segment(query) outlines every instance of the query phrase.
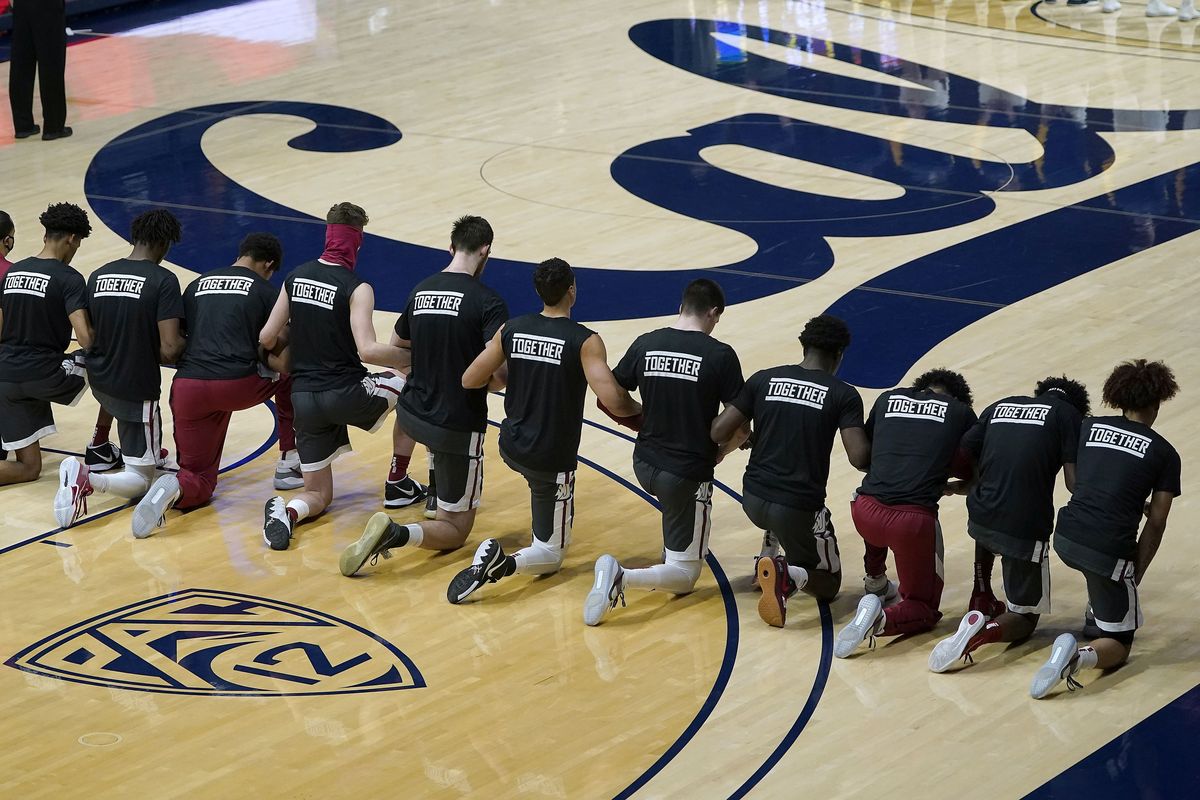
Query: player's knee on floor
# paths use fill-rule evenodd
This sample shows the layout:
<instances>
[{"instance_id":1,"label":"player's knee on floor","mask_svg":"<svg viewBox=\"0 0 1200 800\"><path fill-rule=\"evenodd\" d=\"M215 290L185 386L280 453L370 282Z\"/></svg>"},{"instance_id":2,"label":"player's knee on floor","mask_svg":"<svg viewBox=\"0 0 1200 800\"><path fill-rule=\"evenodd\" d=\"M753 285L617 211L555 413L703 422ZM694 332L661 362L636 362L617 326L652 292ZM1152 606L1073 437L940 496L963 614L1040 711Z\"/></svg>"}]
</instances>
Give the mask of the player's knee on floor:
<instances>
[{"instance_id":1,"label":"player's knee on floor","mask_svg":"<svg viewBox=\"0 0 1200 800\"><path fill-rule=\"evenodd\" d=\"M836 598L840 590L842 577L842 572L831 572L824 570L810 569L809 574L809 579L803 591L819 601L829 602Z\"/></svg>"}]
</instances>

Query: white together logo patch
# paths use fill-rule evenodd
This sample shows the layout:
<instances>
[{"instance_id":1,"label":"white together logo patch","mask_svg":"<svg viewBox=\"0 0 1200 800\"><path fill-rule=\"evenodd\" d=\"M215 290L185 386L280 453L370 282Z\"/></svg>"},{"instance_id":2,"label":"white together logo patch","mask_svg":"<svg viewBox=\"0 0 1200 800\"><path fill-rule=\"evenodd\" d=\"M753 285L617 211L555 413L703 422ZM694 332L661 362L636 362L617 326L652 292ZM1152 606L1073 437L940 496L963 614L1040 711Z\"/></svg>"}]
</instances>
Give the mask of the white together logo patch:
<instances>
[{"instance_id":1,"label":"white together logo patch","mask_svg":"<svg viewBox=\"0 0 1200 800\"><path fill-rule=\"evenodd\" d=\"M772 378L768 383L765 401L784 402L807 406L818 410L822 409L828 392L827 387L819 384L791 378Z\"/></svg>"},{"instance_id":2,"label":"white together logo patch","mask_svg":"<svg viewBox=\"0 0 1200 800\"><path fill-rule=\"evenodd\" d=\"M663 377L698 382L698 377L702 361L702 357L690 354L668 351L647 351L645 355L644 376Z\"/></svg>"},{"instance_id":3,"label":"white together logo patch","mask_svg":"<svg viewBox=\"0 0 1200 800\"><path fill-rule=\"evenodd\" d=\"M944 423L948 407L948 402L933 399L919 400L900 395L893 395L888 398L885 418L905 418L939 422Z\"/></svg>"},{"instance_id":4,"label":"white together logo patch","mask_svg":"<svg viewBox=\"0 0 1200 800\"><path fill-rule=\"evenodd\" d=\"M21 271L8 273L3 288L4 294L22 294L45 298L50 278L45 274Z\"/></svg>"},{"instance_id":5,"label":"white together logo patch","mask_svg":"<svg viewBox=\"0 0 1200 800\"><path fill-rule=\"evenodd\" d=\"M197 288L196 296L215 295L235 295L248 296L253 284L253 279L247 277L213 276L200 278Z\"/></svg>"},{"instance_id":6,"label":"white together logo patch","mask_svg":"<svg viewBox=\"0 0 1200 800\"><path fill-rule=\"evenodd\" d=\"M141 298L146 278L134 275L112 273L103 275L97 277L93 297L121 297L137 299Z\"/></svg>"},{"instance_id":7,"label":"white together logo patch","mask_svg":"<svg viewBox=\"0 0 1200 800\"><path fill-rule=\"evenodd\" d=\"M1096 423L1091 427L1085 447L1101 447L1120 451L1144 459L1152 440L1148 437L1126 431L1117 427Z\"/></svg>"},{"instance_id":8,"label":"white together logo patch","mask_svg":"<svg viewBox=\"0 0 1200 800\"><path fill-rule=\"evenodd\" d=\"M560 365L565 344L565 340L519 333L513 333L510 358L542 362L556 365Z\"/></svg>"},{"instance_id":9,"label":"white together logo patch","mask_svg":"<svg viewBox=\"0 0 1200 800\"><path fill-rule=\"evenodd\" d=\"M333 310L337 292L337 287L326 283L304 278L294 278L292 285L291 302L299 303L316 306L329 310Z\"/></svg>"},{"instance_id":10,"label":"white together logo patch","mask_svg":"<svg viewBox=\"0 0 1200 800\"><path fill-rule=\"evenodd\" d=\"M1049 405L1034 404L1026 405L1011 403L1001 403L996 406L991 419L991 423L1011 423L1044 426L1050 409Z\"/></svg>"},{"instance_id":11,"label":"white together logo patch","mask_svg":"<svg viewBox=\"0 0 1200 800\"><path fill-rule=\"evenodd\" d=\"M431 314L453 316L458 317L464 293L449 291L422 291L415 294L413 298L413 316Z\"/></svg>"}]
</instances>

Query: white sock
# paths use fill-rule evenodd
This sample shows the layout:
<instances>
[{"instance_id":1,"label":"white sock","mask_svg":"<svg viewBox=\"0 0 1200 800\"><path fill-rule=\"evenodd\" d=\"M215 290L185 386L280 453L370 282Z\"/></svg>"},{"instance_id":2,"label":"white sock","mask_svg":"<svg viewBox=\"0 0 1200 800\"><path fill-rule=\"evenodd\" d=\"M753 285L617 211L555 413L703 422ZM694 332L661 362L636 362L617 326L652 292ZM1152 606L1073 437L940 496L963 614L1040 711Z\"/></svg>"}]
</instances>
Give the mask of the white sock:
<instances>
[{"instance_id":1,"label":"white sock","mask_svg":"<svg viewBox=\"0 0 1200 800\"><path fill-rule=\"evenodd\" d=\"M807 584L809 577L807 570L801 567L789 565L788 572L791 579L796 585L797 589L803 589Z\"/></svg>"},{"instance_id":2,"label":"white sock","mask_svg":"<svg viewBox=\"0 0 1200 800\"><path fill-rule=\"evenodd\" d=\"M676 594L687 594L693 590L700 573L700 561L687 561L685 562L669 562L642 569L624 570L624 586L630 589L657 590L661 589Z\"/></svg>"},{"instance_id":3,"label":"white sock","mask_svg":"<svg viewBox=\"0 0 1200 800\"><path fill-rule=\"evenodd\" d=\"M296 449L285 451L281 456L279 464L292 468L299 467L300 463L299 455Z\"/></svg>"},{"instance_id":4,"label":"white sock","mask_svg":"<svg viewBox=\"0 0 1200 800\"><path fill-rule=\"evenodd\" d=\"M513 556L516 566L514 574L542 575L556 573L561 567L564 553L562 549L541 542L535 538L532 546L524 548L516 552Z\"/></svg>"},{"instance_id":5,"label":"white sock","mask_svg":"<svg viewBox=\"0 0 1200 800\"><path fill-rule=\"evenodd\" d=\"M130 466L117 473L99 474L89 474L89 480L94 490L103 493L110 493L124 498L133 499L140 498L149 490L151 482L148 475L153 475L155 470L154 466L140 467Z\"/></svg>"},{"instance_id":6,"label":"white sock","mask_svg":"<svg viewBox=\"0 0 1200 800\"><path fill-rule=\"evenodd\" d=\"M1089 646L1080 647L1077 654L1077 661L1073 673L1086 669L1096 668L1098 660L1098 655L1093 647Z\"/></svg>"},{"instance_id":7,"label":"white sock","mask_svg":"<svg viewBox=\"0 0 1200 800\"><path fill-rule=\"evenodd\" d=\"M408 531L409 538L406 546L420 547L423 542L423 529L421 524L413 523L402 526Z\"/></svg>"},{"instance_id":8,"label":"white sock","mask_svg":"<svg viewBox=\"0 0 1200 800\"><path fill-rule=\"evenodd\" d=\"M297 523L307 518L310 514L310 507L305 501L298 499L292 499L286 503L286 508L291 509L295 512Z\"/></svg>"}]
</instances>

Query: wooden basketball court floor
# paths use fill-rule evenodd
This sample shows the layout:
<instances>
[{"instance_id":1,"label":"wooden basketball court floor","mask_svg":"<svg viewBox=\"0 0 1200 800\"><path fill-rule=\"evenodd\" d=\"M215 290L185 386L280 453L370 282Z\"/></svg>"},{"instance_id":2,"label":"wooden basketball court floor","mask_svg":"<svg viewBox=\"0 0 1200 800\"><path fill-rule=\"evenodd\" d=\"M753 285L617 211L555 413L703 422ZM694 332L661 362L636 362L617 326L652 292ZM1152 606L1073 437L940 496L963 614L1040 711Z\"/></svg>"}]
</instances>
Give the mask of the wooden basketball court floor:
<instances>
[{"instance_id":1,"label":"wooden basketball court floor","mask_svg":"<svg viewBox=\"0 0 1200 800\"><path fill-rule=\"evenodd\" d=\"M68 82L75 138L50 144L0 133L5 208L17 222L17 257L37 252L37 215L51 200L87 203L96 229L75 260L83 273L125 253L128 219L151 205L174 208L186 237L169 259L181 278L231 262L239 236L256 228L280 233L291 266L317 254L324 208L341 199L362 203L372 216L361 267L381 297L376 328L385 336L412 283L443 265L450 221L463 212L488 216L498 235L486 279L519 311L533 307L528 266L556 254L580 267L580 315L605 336L613 362L637 334L669 321L685 280L710 273L734 300L715 334L735 346L747 372L800 357L796 336L805 319L828 309L850 321L856 335L843 372L867 397L938 364L964 371L982 405L1063 371L1088 383L1096 403L1106 370L1126 357L1164 358L1184 390L1158 422L1190 468L1198 456L1197 229L1200 224L1200 56L1192 45L1197 22L1146 18L1132 1L1120 14L1026 2L440 2L257 0L168 4L89 21L96 34L70 50ZM924 666L931 644L954 628L968 598L972 555L960 499L946 500L946 617L937 630L833 663L832 636L859 598L861 546L845 504L858 479L836 447L829 496L846 568L843 595L826 608L797 599L783 631L761 624L747 575L760 540L738 505L744 452L720 465L710 568L691 597L633 593L602 627L585 628L580 609L600 553L650 563L662 547L654 511L633 484L630 441L590 408L581 450L575 543L559 576L509 579L460 608L445 603L445 585L487 535L516 548L527 539L527 491L488 442L484 505L468 547L457 553L401 552L353 580L339 576L336 557L378 507L391 441L356 432L354 453L336 463L337 502L284 553L264 548L259 527L275 459L270 408L235 415L217 499L144 542L131 539L128 510L97 496L79 527L57 532L50 507L59 458L83 448L96 409L90 399L58 415L42 480L0 492L0 795L7 797L851 797L1190 796L1200 791L1195 760L1183 754L1200 730L1195 615L1198 508L1186 483L1143 591L1147 622L1126 667L1041 703L1028 699L1028 682L1056 633L1079 627L1085 598L1081 578L1054 562L1054 609L1031 642L993 651L961 674L931 675Z\"/></svg>"}]
</instances>

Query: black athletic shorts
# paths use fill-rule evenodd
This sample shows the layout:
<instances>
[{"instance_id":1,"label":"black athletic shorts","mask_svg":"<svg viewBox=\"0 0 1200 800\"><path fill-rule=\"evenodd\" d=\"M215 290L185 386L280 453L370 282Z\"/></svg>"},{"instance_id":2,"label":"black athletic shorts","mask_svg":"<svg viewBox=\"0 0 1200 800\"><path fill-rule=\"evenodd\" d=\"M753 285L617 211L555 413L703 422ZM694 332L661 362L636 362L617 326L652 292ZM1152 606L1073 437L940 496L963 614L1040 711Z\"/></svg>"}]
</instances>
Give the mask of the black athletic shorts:
<instances>
[{"instance_id":1,"label":"black athletic shorts","mask_svg":"<svg viewBox=\"0 0 1200 800\"><path fill-rule=\"evenodd\" d=\"M162 431L161 408L158 400L129 400L112 396L93 388L92 393L103 409L113 416L117 424L119 442L124 462L132 466L159 466L162 462Z\"/></svg>"},{"instance_id":2,"label":"black athletic shorts","mask_svg":"<svg viewBox=\"0 0 1200 800\"><path fill-rule=\"evenodd\" d=\"M573 522L575 470L555 473L528 468L506 453L502 444L499 453L506 464L525 478L530 489L533 536L540 541L549 543L560 549L565 549L570 543Z\"/></svg>"},{"instance_id":3,"label":"black athletic shorts","mask_svg":"<svg viewBox=\"0 0 1200 800\"><path fill-rule=\"evenodd\" d=\"M429 449L435 473L435 489L438 507L448 512L467 512L480 506L483 487L484 461L483 443L485 434L472 432L468 446L468 454Z\"/></svg>"},{"instance_id":4,"label":"black athletic shorts","mask_svg":"<svg viewBox=\"0 0 1200 800\"><path fill-rule=\"evenodd\" d=\"M57 432L51 408L52 403L70 406L76 405L86 389L85 370L72 358L65 358L60 369L48 378L21 382L0 382L0 440L5 451L21 449Z\"/></svg>"},{"instance_id":5,"label":"black athletic shorts","mask_svg":"<svg viewBox=\"0 0 1200 800\"><path fill-rule=\"evenodd\" d=\"M311 392L293 391L291 396L294 409L294 424L297 448L303 473L318 471L328 466L340 455L352 451L347 426L353 426L373 433L382 426L387 416L394 408L406 378L390 372L369 375L361 381L335 388Z\"/></svg>"},{"instance_id":6,"label":"black athletic shorts","mask_svg":"<svg viewBox=\"0 0 1200 800\"><path fill-rule=\"evenodd\" d=\"M840 554L829 510L824 507L818 511L807 511L765 500L749 493L743 493L743 508L751 522L762 530L770 532L782 547L789 564L809 570L820 570L836 573L841 573Z\"/></svg>"},{"instance_id":7,"label":"black athletic shorts","mask_svg":"<svg viewBox=\"0 0 1200 800\"><path fill-rule=\"evenodd\" d=\"M1063 557L1064 564L1083 573L1086 581L1089 603L1097 628L1108 634L1132 634L1144 623L1135 576L1134 561L1123 559L1117 561L1111 574L1103 575L1082 567ZM1132 641L1128 635L1123 640Z\"/></svg>"},{"instance_id":8,"label":"black athletic shorts","mask_svg":"<svg viewBox=\"0 0 1200 800\"><path fill-rule=\"evenodd\" d=\"M709 536L711 532L712 481L700 482L681 477L659 469L635 457L633 461L634 472L643 489L658 500L662 517L662 527L666 559L670 561L700 561L707 555Z\"/></svg>"}]
</instances>

